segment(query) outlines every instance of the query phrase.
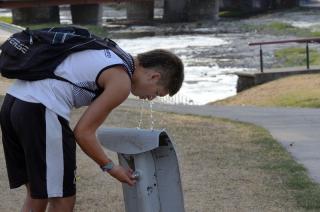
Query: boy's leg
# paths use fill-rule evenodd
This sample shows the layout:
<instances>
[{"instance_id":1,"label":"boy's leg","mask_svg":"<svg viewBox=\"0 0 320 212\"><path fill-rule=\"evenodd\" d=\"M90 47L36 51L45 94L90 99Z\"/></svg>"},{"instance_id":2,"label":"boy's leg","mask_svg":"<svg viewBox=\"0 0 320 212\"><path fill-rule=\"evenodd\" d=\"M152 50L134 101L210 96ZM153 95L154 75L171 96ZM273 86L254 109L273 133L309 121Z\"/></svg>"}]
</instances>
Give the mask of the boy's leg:
<instances>
[{"instance_id":1,"label":"boy's leg","mask_svg":"<svg viewBox=\"0 0 320 212\"><path fill-rule=\"evenodd\" d=\"M29 185L26 185L27 190L27 194L23 207L21 211L24 212L31 212L29 211L36 212L43 212L46 210L48 201L50 203L48 212L62 212L60 211L67 212L72 212L74 208L76 196L75 195L70 197L60 198L40 199L35 199L31 198Z\"/></svg>"},{"instance_id":2,"label":"boy's leg","mask_svg":"<svg viewBox=\"0 0 320 212\"><path fill-rule=\"evenodd\" d=\"M75 176L76 162L75 158L76 148L75 139L73 133L68 124L68 121L59 116L52 111L46 108L41 104L24 102L11 96L12 100L6 110L1 110L1 126L5 122L11 125L5 124L4 127L9 127L15 136L11 139L5 139L4 146L8 145L6 156L20 156L21 160L16 160L16 158L6 157L8 164L8 173L12 173L13 177L9 177L10 182L20 182L13 184L12 188L19 187L20 185L29 184L29 197L28 202L38 202L31 199L42 199L44 200L56 197L71 197L75 195ZM14 176L20 179L20 173L23 169L23 180L15 180ZM19 146L19 152L9 146ZM5 113L6 117L2 116Z\"/></svg>"},{"instance_id":3,"label":"boy's leg","mask_svg":"<svg viewBox=\"0 0 320 212\"><path fill-rule=\"evenodd\" d=\"M13 127L11 119L12 108L15 103L16 98L13 97L7 94L4 99L1 109L0 114L0 122L2 134L2 141L4 152L7 171L9 183L11 189L19 187L28 183L27 169L26 167L24 150L20 142L17 134Z\"/></svg>"},{"instance_id":4,"label":"boy's leg","mask_svg":"<svg viewBox=\"0 0 320 212\"><path fill-rule=\"evenodd\" d=\"M31 212L29 211L36 212L44 212L46 210L48 201L47 199L32 199L30 193L30 188L28 184L26 186L27 191L27 195L23 206L21 211L24 212Z\"/></svg>"},{"instance_id":5,"label":"boy's leg","mask_svg":"<svg viewBox=\"0 0 320 212\"><path fill-rule=\"evenodd\" d=\"M62 212L60 211L67 212L72 212L74 208L76 198L75 195L73 196L62 198L50 198L49 201L49 208L48 212Z\"/></svg>"}]
</instances>

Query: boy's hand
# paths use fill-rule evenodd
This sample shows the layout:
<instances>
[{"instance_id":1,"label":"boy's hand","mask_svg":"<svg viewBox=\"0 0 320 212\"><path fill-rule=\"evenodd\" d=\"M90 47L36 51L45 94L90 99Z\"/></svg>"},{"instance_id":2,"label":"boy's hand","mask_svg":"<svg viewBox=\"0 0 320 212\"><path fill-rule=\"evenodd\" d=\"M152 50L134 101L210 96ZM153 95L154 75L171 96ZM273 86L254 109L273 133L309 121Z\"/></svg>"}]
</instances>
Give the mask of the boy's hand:
<instances>
[{"instance_id":1,"label":"boy's hand","mask_svg":"<svg viewBox=\"0 0 320 212\"><path fill-rule=\"evenodd\" d=\"M130 187L131 186L135 185L136 181L133 175L133 171L130 169L126 170L124 167L117 165L115 165L108 173L113 177L117 179L118 180L123 183L127 183Z\"/></svg>"}]
</instances>

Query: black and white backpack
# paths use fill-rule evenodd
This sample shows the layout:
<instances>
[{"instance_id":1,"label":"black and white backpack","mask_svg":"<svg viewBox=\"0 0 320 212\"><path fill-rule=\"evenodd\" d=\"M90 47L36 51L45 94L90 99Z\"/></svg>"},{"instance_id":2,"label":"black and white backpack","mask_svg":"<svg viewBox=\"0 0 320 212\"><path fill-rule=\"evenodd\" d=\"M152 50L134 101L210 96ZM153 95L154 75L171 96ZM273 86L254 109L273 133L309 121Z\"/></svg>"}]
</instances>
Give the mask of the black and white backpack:
<instances>
[{"instance_id":1,"label":"black and white backpack","mask_svg":"<svg viewBox=\"0 0 320 212\"><path fill-rule=\"evenodd\" d=\"M1 45L0 64L0 72L3 77L13 79L18 79L30 81L40 80L48 78L51 78L65 81L77 86L67 79L54 75L54 72L56 68L66 57L72 53L84 50L93 49L97 50L104 49L110 49L123 60L130 76L132 76L134 70L134 66L132 57L118 46L115 42L110 39L103 39L90 33L87 29L71 26L73 27L63 27L49 28L34 30L27 29L14 34ZM87 90L87 88L82 88Z\"/></svg>"}]
</instances>

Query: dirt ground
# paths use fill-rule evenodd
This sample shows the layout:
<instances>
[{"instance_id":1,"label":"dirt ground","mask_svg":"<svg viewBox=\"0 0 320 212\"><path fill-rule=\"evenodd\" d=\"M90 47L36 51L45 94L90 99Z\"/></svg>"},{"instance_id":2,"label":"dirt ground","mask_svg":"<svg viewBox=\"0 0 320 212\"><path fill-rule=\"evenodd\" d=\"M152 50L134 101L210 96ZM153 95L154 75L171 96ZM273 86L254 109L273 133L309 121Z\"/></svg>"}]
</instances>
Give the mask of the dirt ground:
<instances>
[{"instance_id":1,"label":"dirt ground","mask_svg":"<svg viewBox=\"0 0 320 212\"><path fill-rule=\"evenodd\" d=\"M4 78L0 76L0 95L4 95L6 91L10 85L12 81L8 79Z\"/></svg>"}]
</instances>

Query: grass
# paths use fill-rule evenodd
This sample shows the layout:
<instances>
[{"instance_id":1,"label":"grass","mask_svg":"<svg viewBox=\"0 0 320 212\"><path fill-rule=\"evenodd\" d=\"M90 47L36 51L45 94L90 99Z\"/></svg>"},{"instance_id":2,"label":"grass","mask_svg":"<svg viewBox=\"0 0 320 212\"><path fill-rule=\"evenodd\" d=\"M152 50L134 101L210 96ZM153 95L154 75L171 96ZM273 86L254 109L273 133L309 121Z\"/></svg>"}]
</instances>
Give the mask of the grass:
<instances>
[{"instance_id":1,"label":"grass","mask_svg":"<svg viewBox=\"0 0 320 212\"><path fill-rule=\"evenodd\" d=\"M274 33L281 33L285 31L285 32L290 33L297 33L298 30L299 32L299 28L297 28L287 23L277 22L273 22L266 24L262 26L259 26L259 29L262 30L266 30L270 31Z\"/></svg>"},{"instance_id":2,"label":"grass","mask_svg":"<svg viewBox=\"0 0 320 212\"><path fill-rule=\"evenodd\" d=\"M154 116L157 129L165 129L174 139L180 162L186 207L187 211L212 211L233 210L238 207L243 211L247 211L251 208L255 208L261 211L281 211L285 210L296 211L306 209L320 209L318 202L320 188L309 179L304 168L296 163L280 144L273 139L268 132L252 125L232 122L226 120L186 115L188 116L155 112ZM122 107L116 110L109 119L107 126L124 127L136 127L141 112L137 109ZM145 129L150 127L150 111L144 109L142 125ZM212 209L213 204L215 209Z\"/></svg>"},{"instance_id":3,"label":"grass","mask_svg":"<svg viewBox=\"0 0 320 212\"><path fill-rule=\"evenodd\" d=\"M1 16L0 17L0 21L11 24L12 22L12 18L11 17Z\"/></svg>"},{"instance_id":4,"label":"grass","mask_svg":"<svg viewBox=\"0 0 320 212\"><path fill-rule=\"evenodd\" d=\"M271 172L276 172L280 175L283 180L284 185L293 192L295 198L299 206L304 208L308 210L313 209L320 209L320 202L318 198L320 197L320 188L319 184L312 182L307 175L305 168L301 165L293 161L289 155L283 153L283 147L278 144L274 142L267 137L262 140L258 138L256 142L263 146L264 150L264 155L271 159L260 168L267 170ZM277 155L277 157L274 156Z\"/></svg>"},{"instance_id":5,"label":"grass","mask_svg":"<svg viewBox=\"0 0 320 212\"><path fill-rule=\"evenodd\" d=\"M180 163L180 169L185 201L186 211L253 211L305 211L309 209L319 210L320 189L318 185L313 183L308 177L304 168L296 163L286 151L265 130L251 125L219 119L187 115L179 115L171 113L154 112L155 129L165 129L173 139ZM102 173L95 163L90 160L79 148L77 159L78 163L77 182L78 187L76 211L109 211L118 212L123 210L121 185L112 178ZM0 204L1 212L17 211L22 204L24 193L23 188L16 191L9 191L7 187L6 171L2 171L0 175L0 193L4 204ZM115 110L104 125L108 127L137 127L140 114L139 109L122 106ZM143 110L143 117L142 126L148 129L151 123L149 110ZM73 111L72 126L78 120L84 109ZM4 165L3 154L0 154L0 169L5 170ZM116 160L116 155L107 151L110 157Z\"/></svg>"},{"instance_id":6,"label":"grass","mask_svg":"<svg viewBox=\"0 0 320 212\"><path fill-rule=\"evenodd\" d=\"M304 28L299 28L292 25L288 23L278 22L279 21L274 21L269 23L256 25L257 24L244 24L243 29L246 31L256 31L262 34L283 35L293 35L297 37L316 37L320 35L320 30L318 29Z\"/></svg>"},{"instance_id":7,"label":"grass","mask_svg":"<svg viewBox=\"0 0 320 212\"><path fill-rule=\"evenodd\" d=\"M305 75L300 75L288 77L266 83L252 88L239 93L235 96L219 101L210 104L223 105L231 105L254 106L284 107L320 108L320 92L319 88L320 82L320 74L307 74Z\"/></svg>"},{"instance_id":8,"label":"grass","mask_svg":"<svg viewBox=\"0 0 320 212\"><path fill-rule=\"evenodd\" d=\"M319 209L320 188L309 179L304 168L295 162L282 146L277 142L264 130L255 126L218 119L162 113L154 113L157 129L166 128L175 141L182 168L181 172L184 188L187 211L212 211L212 205L215 205L215 211L225 210L235 208L237 203L242 206L241 210L246 211L250 208L256 208L262 211L292 209L291 211L296 211L303 208L310 209ZM132 108L120 108L111 115L108 125L119 127L136 127L140 115L139 110ZM143 128L150 127L150 111L144 111ZM228 198L228 204L224 201Z\"/></svg>"},{"instance_id":9,"label":"grass","mask_svg":"<svg viewBox=\"0 0 320 212\"><path fill-rule=\"evenodd\" d=\"M219 17L224 18L246 18L250 16L252 16L256 13L250 13L245 11L237 10L226 10L224 11L220 11L219 13Z\"/></svg>"},{"instance_id":10,"label":"grass","mask_svg":"<svg viewBox=\"0 0 320 212\"><path fill-rule=\"evenodd\" d=\"M218 119L155 112L156 128L166 128L176 143L176 150L179 156L186 207L187 211L253 211L295 211L320 210L320 186L310 180L303 166L297 164L287 152L265 130L251 125ZM319 75L307 75L285 79L259 86L237 96L220 102L220 104L258 104L267 106L320 107L319 91L320 79ZM78 155L78 193L76 211L124 211L121 195L121 186L113 179L101 173L98 167L79 150ZM2 171L0 175L0 193L5 204L0 204L0 211L18 211L23 201L24 190L8 191L6 181L6 172ZM112 113L105 126L112 127L136 127L141 112L132 108L121 107ZM293 34L296 29L288 25L274 23L269 25L269 29L280 34L284 29ZM144 110L144 128L149 127L150 123L148 111ZM74 125L83 110L78 110L73 113L72 124ZM98 27L96 35L105 36L106 31ZM5 170L4 165L3 154L0 154L0 169ZM40 28L52 26L50 23L45 25L32 25L31 28ZM302 54L300 50L287 50L292 53ZM285 55L285 49L279 55ZM108 152L115 159L115 155ZM311 53L316 56L316 51Z\"/></svg>"},{"instance_id":11,"label":"grass","mask_svg":"<svg viewBox=\"0 0 320 212\"><path fill-rule=\"evenodd\" d=\"M289 48L285 48L278 50L275 51L274 54L277 61L276 64L278 64L274 67L285 67L304 66L306 63L306 48L290 47ZM309 48L309 59L310 65L320 65L320 54L317 50Z\"/></svg>"}]
</instances>

